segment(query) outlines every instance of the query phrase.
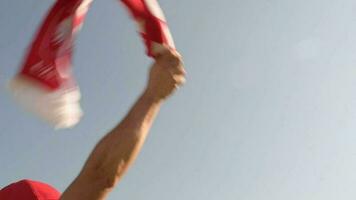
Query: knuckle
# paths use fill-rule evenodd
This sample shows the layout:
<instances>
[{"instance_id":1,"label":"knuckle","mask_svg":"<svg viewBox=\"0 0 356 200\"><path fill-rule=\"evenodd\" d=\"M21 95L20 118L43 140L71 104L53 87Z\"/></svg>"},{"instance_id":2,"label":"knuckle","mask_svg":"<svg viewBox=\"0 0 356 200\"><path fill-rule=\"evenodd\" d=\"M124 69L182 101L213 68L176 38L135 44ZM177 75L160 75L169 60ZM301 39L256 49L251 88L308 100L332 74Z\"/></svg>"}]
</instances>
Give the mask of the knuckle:
<instances>
[{"instance_id":1,"label":"knuckle","mask_svg":"<svg viewBox=\"0 0 356 200\"><path fill-rule=\"evenodd\" d=\"M173 77L175 84L179 84L180 85L185 83L186 81L185 77L182 75L177 75Z\"/></svg>"},{"instance_id":2,"label":"knuckle","mask_svg":"<svg viewBox=\"0 0 356 200\"><path fill-rule=\"evenodd\" d=\"M182 80L181 78L180 84L182 85L186 83L186 79L184 77Z\"/></svg>"},{"instance_id":3,"label":"knuckle","mask_svg":"<svg viewBox=\"0 0 356 200\"><path fill-rule=\"evenodd\" d=\"M176 56L181 59L183 59L183 56L178 52L176 52Z\"/></svg>"},{"instance_id":4,"label":"knuckle","mask_svg":"<svg viewBox=\"0 0 356 200\"><path fill-rule=\"evenodd\" d=\"M185 71L184 67L180 66L179 68L179 72L184 75L186 75L186 69Z\"/></svg>"},{"instance_id":5,"label":"knuckle","mask_svg":"<svg viewBox=\"0 0 356 200\"><path fill-rule=\"evenodd\" d=\"M180 59L178 57L173 55L173 56L170 57L169 60L171 63L178 64L180 63Z\"/></svg>"}]
</instances>

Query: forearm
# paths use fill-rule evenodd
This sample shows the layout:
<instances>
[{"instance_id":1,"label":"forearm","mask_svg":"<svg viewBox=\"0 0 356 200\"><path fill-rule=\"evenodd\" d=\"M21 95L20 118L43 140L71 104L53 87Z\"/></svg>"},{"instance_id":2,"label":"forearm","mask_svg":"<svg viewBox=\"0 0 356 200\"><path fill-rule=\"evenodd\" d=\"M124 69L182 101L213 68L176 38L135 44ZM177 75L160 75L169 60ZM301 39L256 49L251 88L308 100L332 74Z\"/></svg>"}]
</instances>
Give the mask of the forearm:
<instances>
[{"instance_id":1,"label":"forearm","mask_svg":"<svg viewBox=\"0 0 356 200\"><path fill-rule=\"evenodd\" d=\"M83 170L88 170L94 173L100 177L94 177L100 179L102 175L103 178L116 179L114 180L105 180L111 184L121 177L128 167L136 157L144 142L155 117L159 110L161 102L154 99L148 92L144 92L140 97L120 124L109 133L99 142L89 158Z\"/></svg>"},{"instance_id":2,"label":"forearm","mask_svg":"<svg viewBox=\"0 0 356 200\"><path fill-rule=\"evenodd\" d=\"M140 97L123 120L97 144L95 148L89 157L80 174L76 180L72 184L70 188L75 188L75 184L80 185L82 188L86 183L88 188L91 192L90 193L74 195L83 198L83 194L87 200L94 199L103 199L123 175L135 159L143 144L150 128L159 110L162 101L154 99L146 90ZM68 192L69 194L73 194L73 192ZM69 200L73 198L65 198ZM66 191L63 196L65 196Z\"/></svg>"}]
</instances>

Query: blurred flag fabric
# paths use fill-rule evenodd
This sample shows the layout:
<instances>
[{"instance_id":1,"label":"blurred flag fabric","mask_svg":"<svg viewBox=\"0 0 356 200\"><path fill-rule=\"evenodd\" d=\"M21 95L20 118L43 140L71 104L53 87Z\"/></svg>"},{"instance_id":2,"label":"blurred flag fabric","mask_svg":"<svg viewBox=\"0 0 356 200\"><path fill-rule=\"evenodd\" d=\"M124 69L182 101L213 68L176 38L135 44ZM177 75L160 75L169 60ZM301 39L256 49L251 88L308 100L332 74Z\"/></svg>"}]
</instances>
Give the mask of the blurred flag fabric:
<instances>
[{"instance_id":1,"label":"blurred flag fabric","mask_svg":"<svg viewBox=\"0 0 356 200\"><path fill-rule=\"evenodd\" d=\"M46 16L35 37L31 43L28 52L18 73L10 83L10 90L17 101L26 109L34 113L51 124L56 128L68 128L73 126L79 122L83 112L80 106L80 91L71 71L74 41L84 22L87 13L93 0L57 0ZM164 50L168 48L174 49L175 47L171 34L169 30L163 13L157 1L155 0L120 0L127 9L138 26L138 30L146 47L146 52L148 56L153 57Z\"/></svg>"}]
</instances>

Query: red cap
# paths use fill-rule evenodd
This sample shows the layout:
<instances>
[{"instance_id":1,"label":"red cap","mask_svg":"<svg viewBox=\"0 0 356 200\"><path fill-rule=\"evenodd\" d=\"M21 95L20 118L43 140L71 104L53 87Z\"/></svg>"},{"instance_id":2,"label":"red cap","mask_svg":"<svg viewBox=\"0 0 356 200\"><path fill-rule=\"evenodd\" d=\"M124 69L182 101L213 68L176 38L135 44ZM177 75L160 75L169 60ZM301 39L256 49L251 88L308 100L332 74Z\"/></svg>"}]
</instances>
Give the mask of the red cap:
<instances>
[{"instance_id":1,"label":"red cap","mask_svg":"<svg viewBox=\"0 0 356 200\"><path fill-rule=\"evenodd\" d=\"M11 184L0 190L0 200L59 200L60 198L60 193L55 189L49 185L44 183L39 182L30 180L21 180L21 181L14 183Z\"/></svg>"}]
</instances>

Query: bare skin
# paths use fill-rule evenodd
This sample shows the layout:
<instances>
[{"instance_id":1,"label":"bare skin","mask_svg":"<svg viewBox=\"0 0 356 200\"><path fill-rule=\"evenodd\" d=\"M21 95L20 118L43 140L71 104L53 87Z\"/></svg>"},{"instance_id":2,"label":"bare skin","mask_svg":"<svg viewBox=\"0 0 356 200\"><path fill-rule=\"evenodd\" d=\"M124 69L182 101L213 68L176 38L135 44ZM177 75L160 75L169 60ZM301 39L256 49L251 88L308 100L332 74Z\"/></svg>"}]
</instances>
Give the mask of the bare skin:
<instances>
[{"instance_id":1,"label":"bare skin","mask_svg":"<svg viewBox=\"0 0 356 200\"><path fill-rule=\"evenodd\" d=\"M61 200L76 200L80 199L91 200L104 200L123 176L136 158L142 147L153 122L162 104L169 96L173 94L175 90L185 82L185 73L180 55L176 51L168 50L156 57L155 61L151 68L148 82L146 88L142 94L126 116L114 129L101 139L90 155L78 177L70 185L61 196Z\"/></svg>"}]
</instances>

